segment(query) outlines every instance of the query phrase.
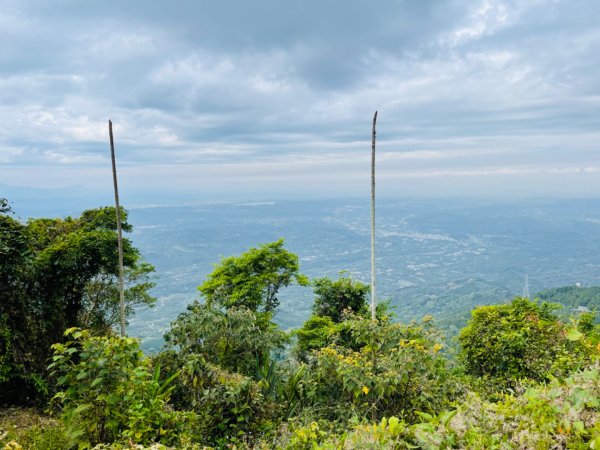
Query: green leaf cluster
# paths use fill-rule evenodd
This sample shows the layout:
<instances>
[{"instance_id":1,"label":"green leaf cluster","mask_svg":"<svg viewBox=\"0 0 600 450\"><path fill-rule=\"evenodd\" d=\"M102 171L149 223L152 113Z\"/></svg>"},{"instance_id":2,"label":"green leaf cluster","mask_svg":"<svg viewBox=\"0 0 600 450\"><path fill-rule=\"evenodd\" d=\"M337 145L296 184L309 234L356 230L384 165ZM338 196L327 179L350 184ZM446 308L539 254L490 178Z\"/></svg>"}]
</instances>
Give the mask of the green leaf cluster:
<instances>
[{"instance_id":1,"label":"green leaf cluster","mask_svg":"<svg viewBox=\"0 0 600 450\"><path fill-rule=\"evenodd\" d=\"M160 440L166 443L177 439L180 417L166 407L174 387L173 382L179 374L175 373L161 383L159 379L160 367L151 370L150 361L143 357L137 339L105 336L91 336L88 331L72 327L64 333L70 341L52 345L54 353L49 368L56 378L59 389L53 399L60 407L62 418L71 441L81 448L90 448L100 443L131 440L143 444Z\"/></svg>"},{"instance_id":2,"label":"green leaf cluster","mask_svg":"<svg viewBox=\"0 0 600 450\"><path fill-rule=\"evenodd\" d=\"M373 321L357 316L344 322L357 348L349 348L334 344L314 351L309 361L305 389L308 399L317 416L331 420L399 415L409 420L414 420L416 411L435 413L440 411L456 398L462 390L462 385L450 372L447 362L441 351L440 337L429 317L420 323L414 322L407 325L385 321Z\"/></svg>"},{"instance_id":3,"label":"green leaf cluster","mask_svg":"<svg viewBox=\"0 0 600 450\"><path fill-rule=\"evenodd\" d=\"M195 302L188 306L188 311L182 314L173 322L169 331L165 336L168 348L176 349L182 358L192 355L199 355L206 361L230 371L250 376L255 373L255 369L269 359L272 352L282 349L287 340L287 335L269 320L271 314L259 314L245 307L232 307L224 310L205 304Z\"/></svg>"},{"instance_id":4,"label":"green leaf cluster","mask_svg":"<svg viewBox=\"0 0 600 450\"><path fill-rule=\"evenodd\" d=\"M471 319L468 324L460 333L459 338L460 348L459 357L467 374L491 379L495 383L499 383L507 389L514 387L519 379L543 381L553 376L563 376L574 370L591 362L596 352L593 343L577 327L577 323L567 324L561 321L554 313L556 305L540 303L523 298L516 298L509 303L480 307L473 310ZM589 322L586 333L591 334Z\"/></svg>"},{"instance_id":5,"label":"green leaf cluster","mask_svg":"<svg viewBox=\"0 0 600 450\"><path fill-rule=\"evenodd\" d=\"M303 325L293 333L296 338L295 354L302 362L307 362L310 352L334 343L350 348L360 348L359 344L354 343L346 319L354 317L370 317L368 306L369 286L355 280L341 272L339 278L335 281L325 277L314 279L312 283L314 294L313 314ZM377 317L381 320L389 321L388 304L384 302L377 306Z\"/></svg>"},{"instance_id":6,"label":"green leaf cluster","mask_svg":"<svg viewBox=\"0 0 600 450\"><path fill-rule=\"evenodd\" d=\"M386 449L425 449L429 450L446 449L547 449L552 448L597 449L600 444L600 385L599 368L596 364L565 379L556 379L546 385L540 385L527 389L520 395L507 395L499 402L489 402L472 393L455 407L434 415L417 411L418 423L410 423L396 416L384 417L377 421L361 421L340 431L335 431L334 423L321 421L302 424L292 423L271 440L265 440L259 448L280 448L289 450Z\"/></svg>"},{"instance_id":7,"label":"green leaf cluster","mask_svg":"<svg viewBox=\"0 0 600 450\"><path fill-rule=\"evenodd\" d=\"M45 374L51 344L62 341L64 329L75 326L85 327L99 334L106 334L118 321L118 298L117 280L118 268L116 218L115 209L107 207L84 211L80 217L60 219L38 218L22 223L6 213L0 213L0 402L25 403L42 399L53 388ZM154 285L152 278L153 266L143 262L139 253L129 240L124 239L124 260L126 267L126 313L131 317L135 305L142 304L152 306L156 300L148 292ZM131 231L131 225L127 223L127 213L123 209L124 230Z\"/></svg>"},{"instance_id":8,"label":"green leaf cluster","mask_svg":"<svg viewBox=\"0 0 600 450\"><path fill-rule=\"evenodd\" d=\"M206 300L207 304L226 308L239 307L245 307L253 311L268 312L274 312L279 304L278 295L280 288L287 286L295 282L303 286L308 285L308 279L299 273L299 263L297 255L283 249L284 239L272 243L262 244L257 248L252 248L238 256L223 258L205 282L198 288Z\"/></svg>"},{"instance_id":9,"label":"green leaf cluster","mask_svg":"<svg viewBox=\"0 0 600 450\"><path fill-rule=\"evenodd\" d=\"M313 308L313 314L317 316L328 317L334 322L338 323L342 321L344 313L357 314L365 311L367 306L370 287L341 273L339 279L334 281L326 277L316 279L313 282L315 296Z\"/></svg>"}]
</instances>

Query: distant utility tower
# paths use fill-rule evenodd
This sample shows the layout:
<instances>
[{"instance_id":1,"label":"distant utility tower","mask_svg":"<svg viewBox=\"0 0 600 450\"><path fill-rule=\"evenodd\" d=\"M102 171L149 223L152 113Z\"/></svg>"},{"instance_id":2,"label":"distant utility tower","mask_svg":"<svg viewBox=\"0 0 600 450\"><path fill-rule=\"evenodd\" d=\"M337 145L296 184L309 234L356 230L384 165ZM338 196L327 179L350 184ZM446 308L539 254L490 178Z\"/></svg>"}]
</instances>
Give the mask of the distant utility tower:
<instances>
[{"instance_id":1,"label":"distant utility tower","mask_svg":"<svg viewBox=\"0 0 600 450\"><path fill-rule=\"evenodd\" d=\"M529 283L528 278L528 274L526 274L525 278L525 282L523 292L522 298L530 299Z\"/></svg>"}]
</instances>

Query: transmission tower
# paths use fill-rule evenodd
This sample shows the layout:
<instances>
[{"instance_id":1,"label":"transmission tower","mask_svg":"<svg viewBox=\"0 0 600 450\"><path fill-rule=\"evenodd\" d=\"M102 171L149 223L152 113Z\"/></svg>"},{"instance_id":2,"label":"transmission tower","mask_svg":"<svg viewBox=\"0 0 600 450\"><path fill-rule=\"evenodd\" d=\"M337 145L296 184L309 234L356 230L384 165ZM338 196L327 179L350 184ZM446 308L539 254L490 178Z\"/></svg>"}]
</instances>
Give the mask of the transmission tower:
<instances>
[{"instance_id":1,"label":"transmission tower","mask_svg":"<svg viewBox=\"0 0 600 450\"><path fill-rule=\"evenodd\" d=\"M522 298L530 299L529 283L528 278L528 274L526 274L525 278L525 282L523 292Z\"/></svg>"}]
</instances>

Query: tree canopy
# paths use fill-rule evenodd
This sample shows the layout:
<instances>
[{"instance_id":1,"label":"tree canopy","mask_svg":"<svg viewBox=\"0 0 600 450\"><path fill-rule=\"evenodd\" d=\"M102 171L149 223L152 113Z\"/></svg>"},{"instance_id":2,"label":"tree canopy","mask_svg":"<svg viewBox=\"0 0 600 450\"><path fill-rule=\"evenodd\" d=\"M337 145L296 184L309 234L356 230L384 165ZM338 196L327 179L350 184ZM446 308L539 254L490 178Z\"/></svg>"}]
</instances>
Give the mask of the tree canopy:
<instances>
[{"instance_id":1,"label":"tree canopy","mask_svg":"<svg viewBox=\"0 0 600 450\"><path fill-rule=\"evenodd\" d=\"M364 310L368 303L368 297L370 290L369 286L350 278L342 273L338 280L334 281L326 277L320 278L313 281L315 297L313 308L313 313L318 316L328 316L335 322L340 322L344 312L357 314Z\"/></svg>"},{"instance_id":2,"label":"tree canopy","mask_svg":"<svg viewBox=\"0 0 600 450\"><path fill-rule=\"evenodd\" d=\"M325 277L315 279L312 283L314 293L313 314L299 329L294 332L297 338L295 351L297 356L300 360L306 361L310 352L334 342L352 348L359 348L348 329L347 320L353 317L366 317L370 315L368 308L370 286L355 280L341 271L339 278L335 281ZM378 319L385 321L389 320L388 302L378 303L376 310Z\"/></svg>"},{"instance_id":3,"label":"tree canopy","mask_svg":"<svg viewBox=\"0 0 600 450\"><path fill-rule=\"evenodd\" d=\"M554 312L559 306L543 302L539 303L523 298L514 298L511 303L478 307L471 312L472 316L467 326L461 330L459 337L460 349L459 356L467 373L479 377L487 377L495 379L506 387L511 387L520 379L526 378L542 382L552 376L563 376L588 361L594 351L592 344L585 339L576 322L570 325L560 321ZM583 323L586 332L591 333L590 321L588 317Z\"/></svg>"},{"instance_id":4,"label":"tree canopy","mask_svg":"<svg viewBox=\"0 0 600 450\"><path fill-rule=\"evenodd\" d=\"M1 398L8 397L16 401L22 401L23 397L45 389L42 377L35 378L44 372L51 344L62 341L64 329L75 326L86 326L96 333L106 333L117 321L118 298L116 294L117 256L117 242L115 209L110 207L85 210L80 217L31 219L23 224L5 212L0 214L0 368ZM133 314L133 304L151 305L156 301L148 292L154 285L151 277L154 267L142 261L140 253L126 238L124 244L128 281L128 315ZM125 229L130 231L132 226L126 223L127 213L123 210Z\"/></svg>"},{"instance_id":5,"label":"tree canopy","mask_svg":"<svg viewBox=\"0 0 600 450\"><path fill-rule=\"evenodd\" d=\"M177 348L182 356L186 359L195 354L201 356L204 360L228 370L246 375L254 375L256 369L269 359L271 352L282 348L287 339L286 334L264 316L259 315L245 307L234 307L225 311L199 302L195 302L188 306L188 311L181 314L171 325L170 331L164 336L169 348Z\"/></svg>"},{"instance_id":6,"label":"tree canopy","mask_svg":"<svg viewBox=\"0 0 600 450\"><path fill-rule=\"evenodd\" d=\"M308 285L308 279L300 273L298 256L283 248L284 239L270 243L262 244L256 248L252 248L238 256L223 258L205 282L198 288L206 300L208 305L216 305L227 308L236 307L245 307L256 312L275 312L279 304L278 295L280 288L296 283L303 286Z\"/></svg>"}]
</instances>

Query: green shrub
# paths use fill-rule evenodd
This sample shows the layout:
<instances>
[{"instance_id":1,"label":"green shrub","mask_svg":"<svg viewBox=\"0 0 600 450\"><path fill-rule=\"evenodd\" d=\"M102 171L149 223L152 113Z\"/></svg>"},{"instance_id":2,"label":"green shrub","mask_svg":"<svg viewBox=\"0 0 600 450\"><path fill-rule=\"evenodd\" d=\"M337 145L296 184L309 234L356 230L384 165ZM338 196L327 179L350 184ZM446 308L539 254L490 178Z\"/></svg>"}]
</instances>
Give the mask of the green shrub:
<instances>
[{"instance_id":1,"label":"green shrub","mask_svg":"<svg viewBox=\"0 0 600 450\"><path fill-rule=\"evenodd\" d=\"M346 322L356 344L360 344L358 351L334 345L315 351L309 367L307 380L304 384L304 392L316 415L330 420L347 419L354 417L380 417L394 415L403 417L410 421L414 420L416 411L435 413L447 406L458 394L461 388L448 371L445 360L440 353L439 335L428 317L423 322L406 325L384 322L373 322L368 319L357 318Z\"/></svg>"},{"instance_id":2,"label":"green shrub","mask_svg":"<svg viewBox=\"0 0 600 450\"><path fill-rule=\"evenodd\" d=\"M64 426L53 418L33 408L17 408L13 407L0 410L0 448L19 448L37 450L67 450L71 449L73 445L68 436Z\"/></svg>"},{"instance_id":3,"label":"green shrub","mask_svg":"<svg viewBox=\"0 0 600 450\"><path fill-rule=\"evenodd\" d=\"M453 410L448 410L435 415L418 412L419 423L409 424L397 417L385 417L375 423L364 420L341 431L335 431L335 424L324 422L309 422L303 425L284 424L275 438L263 441L257 448L282 448L291 450L386 449L412 449L416 448L430 450L459 448L476 450L501 449L596 449L600 448L600 368L597 364L581 371L564 380L556 379L547 385L539 385L525 390L521 396L506 395L502 401L495 403L482 400L477 394L471 394Z\"/></svg>"},{"instance_id":4,"label":"green shrub","mask_svg":"<svg viewBox=\"0 0 600 450\"><path fill-rule=\"evenodd\" d=\"M195 440L205 445L221 445L228 442L252 441L262 432L272 427L272 420L280 415L280 406L264 396L258 383L250 377L228 371L207 361L200 355L189 353L183 355L173 351L159 353L155 358L155 363L161 365L168 372L179 369L180 375L174 383L173 404L178 409L192 411L196 419L190 422L188 432Z\"/></svg>"},{"instance_id":5,"label":"green shrub","mask_svg":"<svg viewBox=\"0 0 600 450\"><path fill-rule=\"evenodd\" d=\"M91 337L87 331L73 328L65 331L66 337L73 339L63 344L53 344L53 362L50 366L61 390L54 397L61 407L62 418L70 438L82 449L101 443L109 443L124 439L143 444L157 441L168 443L176 440L178 432L178 423L187 419L169 410L167 403L172 389L169 385L175 376L159 384L159 371L150 372L149 361L143 357L137 339L114 337Z\"/></svg>"},{"instance_id":6,"label":"green shrub","mask_svg":"<svg viewBox=\"0 0 600 450\"><path fill-rule=\"evenodd\" d=\"M334 281L326 277L317 279L313 281L315 297L313 308L313 312L315 316L328 316L332 321L337 323L342 321L344 313L349 313L358 314L366 311L370 287L358 281L353 280L341 273L339 279Z\"/></svg>"},{"instance_id":7,"label":"green shrub","mask_svg":"<svg viewBox=\"0 0 600 450\"><path fill-rule=\"evenodd\" d=\"M450 442L454 447L479 449L520 448L545 449L550 448L600 448L600 387L599 366L595 365L573 375L565 380L557 379L548 384L529 388L520 396L509 395L497 403L486 402L473 393L458 408L456 413L448 423L439 425L434 417L411 429L413 442L424 448L450 448Z\"/></svg>"},{"instance_id":8,"label":"green shrub","mask_svg":"<svg viewBox=\"0 0 600 450\"><path fill-rule=\"evenodd\" d=\"M544 303L539 304L524 298L517 298L508 304L478 307L472 311L472 318L459 335L460 349L459 357L464 365L466 373L478 377L487 377L505 388L513 388L519 379L526 378L537 381L547 380L551 375L563 376L593 360L598 351L575 324L569 326L558 319L553 313L557 306Z\"/></svg>"},{"instance_id":9,"label":"green shrub","mask_svg":"<svg viewBox=\"0 0 600 450\"><path fill-rule=\"evenodd\" d=\"M294 331L294 334L297 338L295 353L299 360L306 361L310 351L320 349L334 342L338 327L329 316L322 316L312 315L303 325L300 329Z\"/></svg>"},{"instance_id":10,"label":"green shrub","mask_svg":"<svg viewBox=\"0 0 600 450\"><path fill-rule=\"evenodd\" d=\"M264 313L258 314L245 307L233 307L224 311L216 307L195 302L188 306L188 311L181 314L171 325L169 332L164 336L169 348L177 351L183 360L188 355L201 355L206 361L219 366L229 371L236 372L249 376L254 376L257 368L270 358L271 353L282 348L287 339L286 334L270 321L271 313Z\"/></svg>"}]
</instances>

